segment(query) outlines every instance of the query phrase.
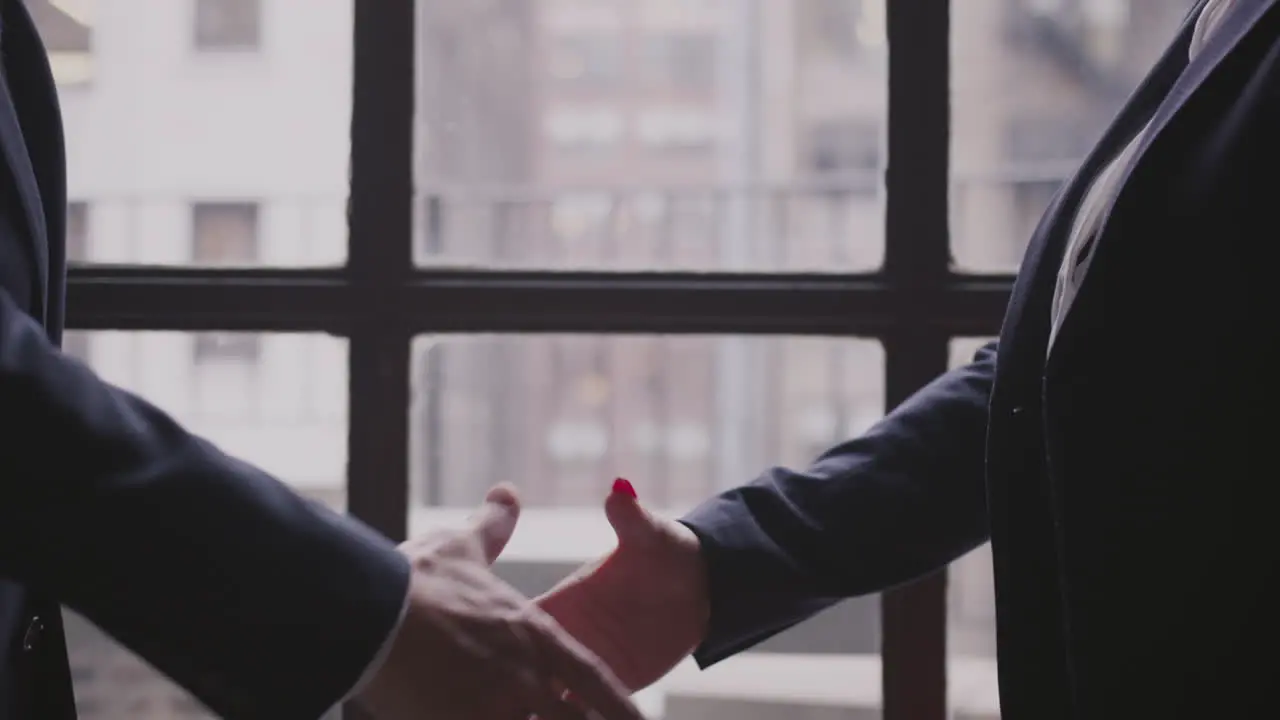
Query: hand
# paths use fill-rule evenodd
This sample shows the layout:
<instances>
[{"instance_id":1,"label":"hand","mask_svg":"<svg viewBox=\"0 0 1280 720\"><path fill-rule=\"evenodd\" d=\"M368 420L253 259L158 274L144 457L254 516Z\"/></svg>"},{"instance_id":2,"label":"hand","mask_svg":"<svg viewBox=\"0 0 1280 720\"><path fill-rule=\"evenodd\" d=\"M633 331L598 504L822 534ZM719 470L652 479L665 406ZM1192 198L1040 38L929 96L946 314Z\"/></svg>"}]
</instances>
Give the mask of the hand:
<instances>
[{"instance_id":1,"label":"hand","mask_svg":"<svg viewBox=\"0 0 1280 720\"><path fill-rule=\"evenodd\" d=\"M631 690L638 690L659 679L696 648L704 636L710 614L706 570L697 536L684 525L649 514L638 502L629 482L619 479L605 503L605 512L618 538L617 548L601 561L580 570L537 600L538 605L587 648L598 655Z\"/></svg>"},{"instance_id":2,"label":"hand","mask_svg":"<svg viewBox=\"0 0 1280 720\"><path fill-rule=\"evenodd\" d=\"M644 720L619 681L598 658L594 657L533 603L493 575L489 568L514 532L519 512L518 499L510 488L500 487L491 490L465 530L435 533L400 546L413 565L407 613L386 660L359 699L381 720L417 720L424 717L445 720L522 720L536 713L543 720L580 720L588 708L605 720ZM564 690L574 693L575 703L562 700Z\"/></svg>"}]
</instances>

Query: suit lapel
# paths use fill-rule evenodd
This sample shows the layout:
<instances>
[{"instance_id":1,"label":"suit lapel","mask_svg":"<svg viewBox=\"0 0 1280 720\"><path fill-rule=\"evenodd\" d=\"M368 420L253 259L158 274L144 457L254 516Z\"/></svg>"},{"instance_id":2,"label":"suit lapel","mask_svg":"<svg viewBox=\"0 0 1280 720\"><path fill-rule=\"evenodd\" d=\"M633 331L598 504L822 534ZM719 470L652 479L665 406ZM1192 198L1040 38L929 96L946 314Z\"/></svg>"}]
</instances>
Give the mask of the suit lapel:
<instances>
[{"instance_id":1,"label":"suit lapel","mask_svg":"<svg viewBox=\"0 0 1280 720\"><path fill-rule=\"evenodd\" d=\"M1001 367L1043 368L1050 326L1050 304L1065 240L1082 197L1098 174L1142 128L1186 67L1190 40L1196 20L1206 0L1200 0L1184 21L1173 42L1128 100L1073 176L1065 182L1043 216L1032 237L1013 288L1001 330L998 363Z\"/></svg>"},{"instance_id":2,"label":"suit lapel","mask_svg":"<svg viewBox=\"0 0 1280 720\"><path fill-rule=\"evenodd\" d=\"M6 175L5 181L12 182L17 191L24 214L24 233L19 233L28 239L36 266L37 282L34 315L43 322L47 300L49 272L48 241L45 217L36 178L6 78L7 71L0 67L0 151L3 155ZM0 63L12 53L14 11L9 6L5 11L7 21L0 30L0 45L7 49L0 58Z\"/></svg>"},{"instance_id":3,"label":"suit lapel","mask_svg":"<svg viewBox=\"0 0 1280 720\"><path fill-rule=\"evenodd\" d=\"M1123 170L1117 186L1118 192L1111 204L1112 208L1123 199L1128 181L1154 142L1158 140L1169 123L1234 49L1244 39L1276 2L1276 0L1237 0L1238 5L1232 9L1222 25L1201 52L1178 77L1152 116L1150 128L1141 141L1133 157ZM1111 208L1099 227L1092 255L1096 257L1105 240ZM1060 337L1066 339L1073 316L1069 310L1061 322ZM1085 292L1093 273L1086 271L1076 297ZM1056 357L1056 350L1066 343L1055 343L1051 358Z\"/></svg>"}]
</instances>

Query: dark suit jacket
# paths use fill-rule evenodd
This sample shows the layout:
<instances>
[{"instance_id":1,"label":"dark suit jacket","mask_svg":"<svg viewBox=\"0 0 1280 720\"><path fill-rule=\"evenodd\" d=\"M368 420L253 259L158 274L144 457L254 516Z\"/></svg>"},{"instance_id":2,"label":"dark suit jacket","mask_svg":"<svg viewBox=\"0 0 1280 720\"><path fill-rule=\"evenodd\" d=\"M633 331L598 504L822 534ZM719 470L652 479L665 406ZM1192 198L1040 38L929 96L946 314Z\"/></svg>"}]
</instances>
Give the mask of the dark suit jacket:
<instances>
[{"instance_id":1,"label":"dark suit jacket","mask_svg":"<svg viewBox=\"0 0 1280 720\"><path fill-rule=\"evenodd\" d=\"M1280 677L1280 605L1275 602L1280 549L1272 412L1278 407L1275 259L1280 226L1280 0L1240 0L1240 6L1197 60L1187 67L1189 23L1045 214L1022 264L999 339L966 367L941 377L888 415L866 435L835 448L802 473L778 468L703 505L684 520L701 536L709 563L713 609L709 636L696 655L704 665L736 653L843 597L880 591L937 569L990 538L994 555L1001 699L1005 720L1275 717L1275 683ZM1144 142L1097 241L1090 269L1050 353L1046 353L1054 281L1075 209L1094 174L1153 116L1156 132Z\"/></svg>"},{"instance_id":2,"label":"dark suit jacket","mask_svg":"<svg viewBox=\"0 0 1280 720\"><path fill-rule=\"evenodd\" d=\"M71 606L180 683L220 715L235 718L317 718L352 687L398 618L408 582L408 567L391 543L364 527L301 500L275 480L189 434L157 408L96 378L91 371L57 351L63 316L65 186L62 130L52 77L36 31L20 0L0 0L0 50L6 82L0 85L0 720L62 720L75 717L58 604Z\"/></svg>"}]
</instances>

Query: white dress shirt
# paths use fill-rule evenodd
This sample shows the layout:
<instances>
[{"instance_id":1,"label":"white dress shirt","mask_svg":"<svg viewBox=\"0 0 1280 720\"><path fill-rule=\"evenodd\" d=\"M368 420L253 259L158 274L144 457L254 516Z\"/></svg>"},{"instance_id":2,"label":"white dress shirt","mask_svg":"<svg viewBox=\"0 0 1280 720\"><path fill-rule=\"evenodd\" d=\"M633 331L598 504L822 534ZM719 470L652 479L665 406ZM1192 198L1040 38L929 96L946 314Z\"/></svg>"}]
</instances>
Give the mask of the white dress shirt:
<instances>
[{"instance_id":1,"label":"white dress shirt","mask_svg":"<svg viewBox=\"0 0 1280 720\"><path fill-rule=\"evenodd\" d=\"M1120 189L1120 181L1145 137L1151 130L1149 122L1107 166L1100 171L1082 200L1074 220L1057 278L1051 312L1050 349L1087 270L1089 255L1093 250L1093 240L1100 229ZM1194 60L1218 28L1236 0L1208 0L1196 21L1189 47L1189 60Z\"/></svg>"}]
</instances>

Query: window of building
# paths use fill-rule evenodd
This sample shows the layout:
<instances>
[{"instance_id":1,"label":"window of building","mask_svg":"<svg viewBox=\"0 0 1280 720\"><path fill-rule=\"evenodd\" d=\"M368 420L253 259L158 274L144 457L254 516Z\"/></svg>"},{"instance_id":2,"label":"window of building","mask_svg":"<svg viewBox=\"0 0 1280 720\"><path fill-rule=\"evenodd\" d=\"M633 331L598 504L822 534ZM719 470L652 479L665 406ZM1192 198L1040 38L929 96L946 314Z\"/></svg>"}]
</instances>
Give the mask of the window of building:
<instances>
[{"instance_id":1,"label":"window of building","mask_svg":"<svg viewBox=\"0 0 1280 720\"><path fill-rule=\"evenodd\" d=\"M561 35L553 40L548 55L548 71L551 79L561 87L572 89L605 90L623 80L623 47L619 37L614 34L598 32L590 34Z\"/></svg>"},{"instance_id":2,"label":"window of building","mask_svg":"<svg viewBox=\"0 0 1280 720\"><path fill-rule=\"evenodd\" d=\"M262 28L262 0L194 0L194 36L197 49L210 51L231 50L255 50L260 47Z\"/></svg>"},{"instance_id":3,"label":"window of building","mask_svg":"<svg viewBox=\"0 0 1280 720\"><path fill-rule=\"evenodd\" d=\"M825 174L869 173L877 171L882 165L883 134L878 122L871 120L850 119L817 123L810 129L808 139L809 165L815 173Z\"/></svg>"},{"instance_id":4,"label":"window of building","mask_svg":"<svg viewBox=\"0 0 1280 720\"><path fill-rule=\"evenodd\" d=\"M636 117L635 130L637 138L641 144L653 150L666 151L705 151L713 148L718 130L717 124L718 118L711 110L700 108L669 107L642 110Z\"/></svg>"},{"instance_id":5,"label":"window of building","mask_svg":"<svg viewBox=\"0 0 1280 720\"><path fill-rule=\"evenodd\" d=\"M546 116L545 131L553 145L562 150L576 150L601 149L620 144L625 134L625 121L621 112L611 108L589 107L562 107L553 109Z\"/></svg>"},{"instance_id":6,"label":"window of building","mask_svg":"<svg viewBox=\"0 0 1280 720\"><path fill-rule=\"evenodd\" d=\"M685 32L652 33L643 39L640 52L641 78L652 89L665 90L670 89L709 93L715 87L717 60L716 36L709 32Z\"/></svg>"},{"instance_id":7,"label":"window of building","mask_svg":"<svg viewBox=\"0 0 1280 720\"><path fill-rule=\"evenodd\" d=\"M208 267L227 266L251 266L259 260L259 205L254 202L197 202L192 207L192 232L191 257L193 265Z\"/></svg>"},{"instance_id":8,"label":"window of building","mask_svg":"<svg viewBox=\"0 0 1280 720\"><path fill-rule=\"evenodd\" d=\"M233 363L246 364L256 362L260 355L260 339L258 335L243 333L202 332L195 335L193 349L193 359L199 365L221 363Z\"/></svg>"}]
</instances>

